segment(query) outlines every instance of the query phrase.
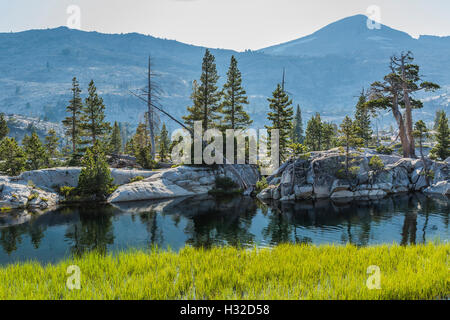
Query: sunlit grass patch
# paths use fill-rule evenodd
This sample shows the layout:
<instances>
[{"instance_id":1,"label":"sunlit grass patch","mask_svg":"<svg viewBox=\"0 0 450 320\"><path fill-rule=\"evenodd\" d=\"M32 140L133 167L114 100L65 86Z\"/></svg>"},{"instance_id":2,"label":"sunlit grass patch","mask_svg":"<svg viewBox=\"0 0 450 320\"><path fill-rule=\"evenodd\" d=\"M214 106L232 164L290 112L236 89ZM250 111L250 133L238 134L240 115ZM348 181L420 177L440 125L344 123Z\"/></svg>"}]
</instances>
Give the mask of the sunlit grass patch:
<instances>
[{"instance_id":1,"label":"sunlit grass patch","mask_svg":"<svg viewBox=\"0 0 450 320\"><path fill-rule=\"evenodd\" d=\"M205 249L187 247L178 252L154 250L150 252L132 251L103 256L95 252L56 264L43 266L37 263L17 263L0 268L0 299L440 299L449 297L449 260L450 244L430 244L411 246L388 245L364 247L344 246L280 245L271 249L241 249L232 247ZM66 282L71 275L67 273L67 269L71 264L80 267L80 289L68 290ZM380 289L369 289L366 284L368 277L367 268L372 265L378 266L380 271Z\"/></svg>"}]
</instances>

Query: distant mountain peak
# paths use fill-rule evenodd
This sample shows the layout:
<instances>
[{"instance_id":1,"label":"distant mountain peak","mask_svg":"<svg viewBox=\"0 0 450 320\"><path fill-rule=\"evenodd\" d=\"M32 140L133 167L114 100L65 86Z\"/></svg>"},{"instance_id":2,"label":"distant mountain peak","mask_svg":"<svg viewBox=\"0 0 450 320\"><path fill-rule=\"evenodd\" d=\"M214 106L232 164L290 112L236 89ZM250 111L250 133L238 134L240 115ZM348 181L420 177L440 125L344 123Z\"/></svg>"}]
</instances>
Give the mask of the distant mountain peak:
<instances>
[{"instance_id":1,"label":"distant mountain peak","mask_svg":"<svg viewBox=\"0 0 450 320\"><path fill-rule=\"evenodd\" d=\"M328 54L347 54L362 50L372 50L374 46L381 46L387 48L393 47L397 44L402 46L414 39L408 34L402 31L396 30L380 23L378 29L366 15L358 14L331 23L311 34L285 43L265 48L258 50L267 54L282 55L307 56L318 56Z\"/></svg>"}]
</instances>

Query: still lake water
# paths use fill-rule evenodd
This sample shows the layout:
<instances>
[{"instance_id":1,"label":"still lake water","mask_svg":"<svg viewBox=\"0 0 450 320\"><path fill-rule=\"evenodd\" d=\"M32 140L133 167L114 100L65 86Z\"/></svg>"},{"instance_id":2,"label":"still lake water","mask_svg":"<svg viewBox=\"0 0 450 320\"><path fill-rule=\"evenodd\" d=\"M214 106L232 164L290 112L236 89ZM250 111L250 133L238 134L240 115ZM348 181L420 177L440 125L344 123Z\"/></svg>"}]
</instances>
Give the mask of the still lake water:
<instances>
[{"instance_id":1,"label":"still lake water","mask_svg":"<svg viewBox=\"0 0 450 320\"><path fill-rule=\"evenodd\" d=\"M150 248L154 246L176 250L187 245L208 247L214 245L238 245L247 247L258 246L265 247L287 242L322 244L328 243L366 245L386 243L415 244L436 240L449 241L450 199L446 197L426 197L420 193L386 198L375 201L362 201L345 204L335 204L329 201L309 202L274 202L266 204L248 197L237 197L221 201L206 197L175 199L162 201L125 203L120 205L97 207L65 207L30 219L20 224L11 225L15 219L0 215L0 265L18 261L35 260L42 262L53 262L94 249L109 252L131 248Z\"/></svg>"}]
</instances>

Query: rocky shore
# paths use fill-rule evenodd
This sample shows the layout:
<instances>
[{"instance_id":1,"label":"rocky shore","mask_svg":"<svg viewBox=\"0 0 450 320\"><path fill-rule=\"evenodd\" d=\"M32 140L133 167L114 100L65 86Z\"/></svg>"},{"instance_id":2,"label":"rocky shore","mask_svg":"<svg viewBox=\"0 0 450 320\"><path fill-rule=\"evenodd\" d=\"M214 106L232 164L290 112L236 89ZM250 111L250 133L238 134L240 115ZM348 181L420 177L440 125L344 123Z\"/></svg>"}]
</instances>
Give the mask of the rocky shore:
<instances>
[{"instance_id":1,"label":"rocky shore","mask_svg":"<svg viewBox=\"0 0 450 320\"><path fill-rule=\"evenodd\" d=\"M145 170L111 169L111 175L118 189L106 200L112 203L145 200L150 200L207 194L214 186L215 178L219 176L227 176L238 182L236 177L231 172L222 166L212 167L182 166L178 167L160 170ZM39 211L54 207L64 200L57 192L58 188L64 186L76 187L81 168L77 167L59 167L25 172L16 177L0 176L0 208L4 211L11 209L26 209L32 211ZM260 176L256 166L246 165L235 165L236 170L248 185L255 185ZM135 182L130 181L137 177L142 177L142 180Z\"/></svg>"},{"instance_id":2,"label":"rocky shore","mask_svg":"<svg viewBox=\"0 0 450 320\"><path fill-rule=\"evenodd\" d=\"M422 160L418 159L403 158L393 155L377 155L368 150L358 151L352 151L351 159L352 175L343 175L345 155L337 149L321 152L312 152L308 158L285 162L275 173L267 178L269 186L260 192L257 197L261 199L271 199L284 201L289 200L323 199L329 198L335 201L348 201L354 199L372 199L381 198L389 194L396 194L410 192L420 192L431 194L450 195L450 159L442 162L426 159L428 167L431 171L428 186L424 173ZM370 161L375 155L379 157L383 164L383 168L371 168Z\"/></svg>"},{"instance_id":3,"label":"rocky shore","mask_svg":"<svg viewBox=\"0 0 450 320\"><path fill-rule=\"evenodd\" d=\"M450 159L441 162L426 160L430 173L428 186L424 173L422 160L405 158L393 155L377 155L383 163L382 168L372 168L369 161L376 155L368 150L352 153L351 159L352 177L342 175L345 156L337 148L322 152L313 152L306 158L286 162L271 176L267 178L268 186L256 196L261 199L285 200L312 200L329 198L335 201L348 201L354 199L373 199L382 198L390 194L397 194L409 192L421 192L428 194L450 195ZM225 166L179 166L179 167L157 170L145 170L111 169L111 174L118 188L106 200L111 203L119 203L143 200L152 200L195 196L207 194L214 186L216 176L228 176L239 184L239 179ZM24 212L39 212L56 206L64 200L56 190L62 186L76 187L81 168L75 167L61 167L24 172L16 177L0 176L0 208L3 212L12 209L24 209ZM247 185L254 186L261 176L255 165L233 165ZM139 181L131 182L135 177L142 177Z\"/></svg>"}]
</instances>

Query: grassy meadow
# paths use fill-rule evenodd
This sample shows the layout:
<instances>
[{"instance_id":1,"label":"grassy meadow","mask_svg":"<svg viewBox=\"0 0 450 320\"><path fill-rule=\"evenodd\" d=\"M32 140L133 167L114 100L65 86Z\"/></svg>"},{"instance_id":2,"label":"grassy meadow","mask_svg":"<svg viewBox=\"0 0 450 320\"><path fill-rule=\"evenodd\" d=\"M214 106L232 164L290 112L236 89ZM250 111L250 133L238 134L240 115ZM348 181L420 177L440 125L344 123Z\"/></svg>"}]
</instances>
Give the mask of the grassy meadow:
<instances>
[{"instance_id":1,"label":"grassy meadow","mask_svg":"<svg viewBox=\"0 0 450 320\"><path fill-rule=\"evenodd\" d=\"M232 247L204 249L187 247L178 252L155 250L150 252L133 251L104 255L89 253L80 258L74 258L55 264L42 265L35 262L18 263L0 267L0 299L230 299L448 299L450 295L449 283L450 279L449 262L450 244L430 244L413 246L385 245L365 247L325 245L321 246L285 244L269 249L241 249ZM79 266L81 289L69 290L66 283L71 274L67 269L71 265ZM380 289L369 289L365 283L373 274L373 270L367 270L372 264L379 267Z\"/></svg>"}]
</instances>

